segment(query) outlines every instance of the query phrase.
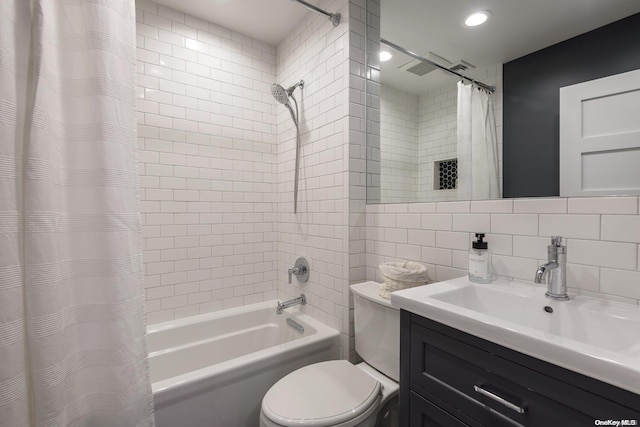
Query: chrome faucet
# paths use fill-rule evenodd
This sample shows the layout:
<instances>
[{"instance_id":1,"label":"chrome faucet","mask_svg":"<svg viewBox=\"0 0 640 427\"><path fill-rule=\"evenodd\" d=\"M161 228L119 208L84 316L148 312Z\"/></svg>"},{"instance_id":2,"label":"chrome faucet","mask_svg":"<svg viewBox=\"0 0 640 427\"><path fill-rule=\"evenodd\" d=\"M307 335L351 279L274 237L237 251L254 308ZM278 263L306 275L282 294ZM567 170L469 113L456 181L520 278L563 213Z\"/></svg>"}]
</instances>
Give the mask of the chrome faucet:
<instances>
[{"instance_id":1,"label":"chrome faucet","mask_svg":"<svg viewBox=\"0 0 640 427\"><path fill-rule=\"evenodd\" d=\"M300 305L305 305L306 303L306 298L305 294L301 294L298 298L296 298L283 302L278 302L277 305L276 313L278 314L282 314L284 310L295 305L302 304Z\"/></svg>"},{"instance_id":2,"label":"chrome faucet","mask_svg":"<svg viewBox=\"0 0 640 427\"><path fill-rule=\"evenodd\" d=\"M566 246L562 246L562 236L551 236L551 245L548 246L548 262L540 266L537 270L534 280L535 283L541 283L546 272L547 277L547 283L548 287L545 296L555 300L568 300L566 277Z\"/></svg>"}]
</instances>

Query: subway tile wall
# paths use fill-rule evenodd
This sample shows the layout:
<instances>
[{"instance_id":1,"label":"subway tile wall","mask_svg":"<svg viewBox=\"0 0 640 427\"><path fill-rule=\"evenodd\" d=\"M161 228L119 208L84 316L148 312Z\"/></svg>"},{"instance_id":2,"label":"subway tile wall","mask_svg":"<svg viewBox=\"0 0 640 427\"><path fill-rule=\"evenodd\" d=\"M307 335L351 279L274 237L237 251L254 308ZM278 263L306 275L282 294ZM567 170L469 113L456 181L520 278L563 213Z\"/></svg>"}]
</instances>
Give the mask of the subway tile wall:
<instances>
[{"instance_id":1,"label":"subway tile wall","mask_svg":"<svg viewBox=\"0 0 640 427\"><path fill-rule=\"evenodd\" d=\"M419 101L420 97L416 94L412 94L387 85L381 84L380 89L380 136L382 143L380 149L381 182L380 187L381 200L387 203L409 202L419 200L419 168L418 157Z\"/></svg>"},{"instance_id":2,"label":"subway tile wall","mask_svg":"<svg viewBox=\"0 0 640 427\"><path fill-rule=\"evenodd\" d=\"M140 194L145 249L144 260L148 321L152 323L276 298L278 154L276 123L276 105L269 92L277 74L276 47L146 0L137 0L138 76L138 131L140 155Z\"/></svg>"},{"instance_id":3,"label":"subway tile wall","mask_svg":"<svg viewBox=\"0 0 640 427\"><path fill-rule=\"evenodd\" d=\"M467 251L476 231L486 233L489 246L493 253L492 268L495 276L531 281L538 265L545 262L551 234L564 236L567 247L567 279L570 291L638 304L640 300L640 221L638 197L602 197L594 198L513 199L507 200L459 202L442 202L388 205L368 205L366 213L367 235L366 259L368 280L382 280L378 267L379 263L400 260L414 260L428 265L430 281L440 281L467 275Z\"/></svg>"},{"instance_id":4,"label":"subway tile wall","mask_svg":"<svg viewBox=\"0 0 640 427\"><path fill-rule=\"evenodd\" d=\"M293 200L296 138L295 127L286 108L278 105L277 112L277 236L278 261L277 268L278 298L289 299L305 292L308 304L301 310L317 319L342 332L342 346L346 357L350 342L348 325L349 197L348 187L349 155L350 40L351 6L348 0L328 0L316 4L323 9L341 13L343 22L335 28L322 14L310 13L277 48L277 82L287 87L303 79L305 83L304 90L293 93L299 102L301 143L298 200L298 214L293 214ZM295 277L288 285L287 269L292 267L298 257L306 257L310 266L309 282L300 284Z\"/></svg>"}]
</instances>

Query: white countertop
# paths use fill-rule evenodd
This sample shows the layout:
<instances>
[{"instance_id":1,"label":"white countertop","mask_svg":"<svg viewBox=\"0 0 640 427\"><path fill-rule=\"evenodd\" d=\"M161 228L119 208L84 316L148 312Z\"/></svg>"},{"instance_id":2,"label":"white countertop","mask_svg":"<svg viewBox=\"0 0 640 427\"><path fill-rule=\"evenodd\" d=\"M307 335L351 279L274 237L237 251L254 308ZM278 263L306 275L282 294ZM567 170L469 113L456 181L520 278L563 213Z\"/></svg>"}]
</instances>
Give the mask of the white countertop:
<instances>
[{"instance_id":1,"label":"white countertop","mask_svg":"<svg viewBox=\"0 0 640 427\"><path fill-rule=\"evenodd\" d=\"M392 304L400 308L520 352L611 384L640 395L640 306L572 294L570 301L555 301L545 297L546 286L527 282L497 280L490 284L474 284L465 277L394 292L390 295Z\"/></svg>"}]
</instances>

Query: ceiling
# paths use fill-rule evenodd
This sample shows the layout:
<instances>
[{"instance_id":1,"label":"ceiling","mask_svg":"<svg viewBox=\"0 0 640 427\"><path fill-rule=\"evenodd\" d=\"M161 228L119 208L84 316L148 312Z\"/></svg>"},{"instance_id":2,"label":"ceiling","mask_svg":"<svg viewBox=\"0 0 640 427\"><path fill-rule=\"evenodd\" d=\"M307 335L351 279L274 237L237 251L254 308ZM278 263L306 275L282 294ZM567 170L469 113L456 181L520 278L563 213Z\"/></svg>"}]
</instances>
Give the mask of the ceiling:
<instances>
[{"instance_id":1,"label":"ceiling","mask_svg":"<svg viewBox=\"0 0 640 427\"><path fill-rule=\"evenodd\" d=\"M639 12L640 0L381 0L381 31L382 37L420 55L432 52L454 63L463 59L479 68L504 63ZM441 70L419 77L397 68L411 59L406 56L397 53L391 61L382 64L382 82L413 93L422 93L430 87L436 87L449 79ZM463 26L462 22L465 16L477 10L491 10L492 17L482 26L471 28Z\"/></svg>"},{"instance_id":2,"label":"ceiling","mask_svg":"<svg viewBox=\"0 0 640 427\"><path fill-rule=\"evenodd\" d=\"M381 0L382 14L381 31L382 37L416 53L423 55L432 52L454 63L463 59L479 68L509 61L636 13L640 13L640 0ZM310 11L292 0L156 0L159 4L168 6L274 45L279 44ZM419 77L397 68L411 59L401 54L396 54L392 60L382 65L382 82L410 92L422 93L452 79L440 70ZM479 27L469 28L462 26L462 19L471 12L484 9L492 12L491 20ZM306 0L320 6L320 0Z\"/></svg>"},{"instance_id":3,"label":"ceiling","mask_svg":"<svg viewBox=\"0 0 640 427\"><path fill-rule=\"evenodd\" d=\"M182 11L194 16L260 40L272 45L277 45L292 31L309 11L303 6L290 0L154 0L159 4ZM313 4L318 4L318 0L308 0Z\"/></svg>"}]
</instances>

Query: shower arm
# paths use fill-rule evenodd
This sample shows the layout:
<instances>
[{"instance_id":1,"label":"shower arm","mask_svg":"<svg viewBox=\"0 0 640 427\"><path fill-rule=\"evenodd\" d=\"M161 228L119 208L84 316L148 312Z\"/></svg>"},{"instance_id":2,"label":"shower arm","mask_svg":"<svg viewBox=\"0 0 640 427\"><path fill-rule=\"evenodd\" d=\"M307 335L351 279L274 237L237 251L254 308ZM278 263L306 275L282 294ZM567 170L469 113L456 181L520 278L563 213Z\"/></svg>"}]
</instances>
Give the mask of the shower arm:
<instances>
[{"instance_id":1,"label":"shower arm","mask_svg":"<svg viewBox=\"0 0 640 427\"><path fill-rule=\"evenodd\" d=\"M496 88L493 86L488 85L476 80L472 79L429 60L415 53L405 49L400 46L393 43L387 40L381 38L380 43L420 61L434 66L443 71L452 75L454 75L460 78L468 81L487 91L491 94L495 92Z\"/></svg>"},{"instance_id":2,"label":"shower arm","mask_svg":"<svg viewBox=\"0 0 640 427\"><path fill-rule=\"evenodd\" d=\"M318 7L303 0L291 0L301 4L309 9L326 16L330 19L329 20L335 28L340 23L341 19L341 13L330 13Z\"/></svg>"}]
</instances>

